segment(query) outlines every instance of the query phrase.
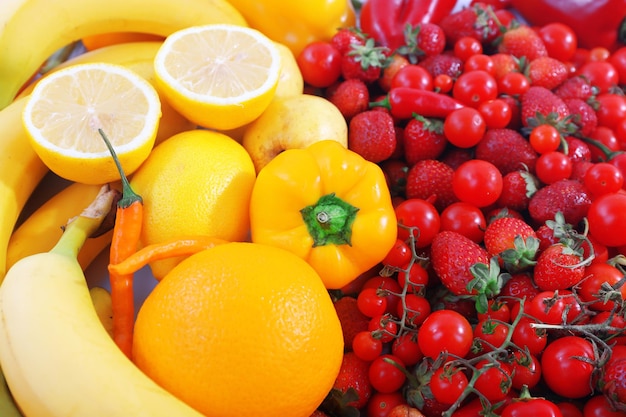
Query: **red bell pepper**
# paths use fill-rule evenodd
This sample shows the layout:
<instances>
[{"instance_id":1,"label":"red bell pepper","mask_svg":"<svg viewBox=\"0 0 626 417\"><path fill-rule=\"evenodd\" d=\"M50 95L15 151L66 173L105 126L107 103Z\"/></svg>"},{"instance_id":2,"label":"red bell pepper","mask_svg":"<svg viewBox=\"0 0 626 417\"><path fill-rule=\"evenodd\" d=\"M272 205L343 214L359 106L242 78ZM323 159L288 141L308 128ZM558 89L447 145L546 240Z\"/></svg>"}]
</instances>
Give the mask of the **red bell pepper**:
<instances>
[{"instance_id":1,"label":"red bell pepper","mask_svg":"<svg viewBox=\"0 0 626 417\"><path fill-rule=\"evenodd\" d=\"M405 44L405 30L408 25L415 26L421 23L437 23L452 11L457 1L453 0L367 0L363 5L360 12L360 28L367 34L372 37L381 45L394 50Z\"/></svg>"},{"instance_id":2,"label":"red bell pepper","mask_svg":"<svg viewBox=\"0 0 626 417\"><path fill-rule=\"evenodd\" d=\"M553 22L559 22L570 26L577 35L578 45L583 48L604 47L612 51L618 48L625 41L619 38L620 31L624 31L626 24L626 0L512 0L512 5L528 23L538 26Z\"/></svg>"}]
</instances>

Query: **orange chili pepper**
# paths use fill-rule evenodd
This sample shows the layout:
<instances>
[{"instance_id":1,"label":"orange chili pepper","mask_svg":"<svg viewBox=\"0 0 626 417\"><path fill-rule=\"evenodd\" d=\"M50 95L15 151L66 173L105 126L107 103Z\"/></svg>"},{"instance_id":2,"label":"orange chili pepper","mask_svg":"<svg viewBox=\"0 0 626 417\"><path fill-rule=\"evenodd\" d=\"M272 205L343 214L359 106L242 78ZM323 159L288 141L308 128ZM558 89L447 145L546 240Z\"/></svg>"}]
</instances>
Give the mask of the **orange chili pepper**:
<instances>
[{"instance_id":1,"label":"orange chili pepper","mask_svg":"<svg viewBox=\"0 0 626 417\"><path fill-rule=\"evenodd\" d=\"M122 185L122 197L117 204L116 215L110 251L110 263L116 264L126 259L137 251L143 220L143 199L133 191L112 146L101 129L99 131L113 157L120 174ZM111 289L113 324L113 338L115 342L127 357L131 358L135 311L134 313L133 274L121 274L113 272L109 274Z\"/></svg>"},{"instance_id":2,"label":"orange chili pepper","mask_svg":"<svg viewBox=\"0 0 626 417\"><path fill-rule=\"evenodd\" d=\"M225 240L208 236L185 236L145 246L118 263L111 262L108 266L109 273L121 275L132 274L152 262L166 258L182 256L189 256L201 251L208 249L220 244L229 243Z\"/></svg>"}]
</instances>

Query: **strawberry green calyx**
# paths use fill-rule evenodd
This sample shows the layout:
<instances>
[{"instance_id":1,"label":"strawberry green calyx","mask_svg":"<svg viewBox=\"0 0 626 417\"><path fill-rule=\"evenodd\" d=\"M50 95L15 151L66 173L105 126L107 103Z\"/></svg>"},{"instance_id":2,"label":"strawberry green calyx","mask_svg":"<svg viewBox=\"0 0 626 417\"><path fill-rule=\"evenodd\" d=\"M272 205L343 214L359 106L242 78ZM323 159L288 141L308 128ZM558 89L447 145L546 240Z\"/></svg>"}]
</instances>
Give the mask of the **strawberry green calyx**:
<instances>
[{"instance_id":1,"label":"strawberry green calyx","mask_svg":"<svg viewBox=\"0 0 626 417\"><path fill-rule=\"evenodd\" d=\"M536 260L535 259L539 248L540 240L531 236L525 239L519 235L514 238L514 248L505 250L499 254L504 264L504 268L511 273L521 272L536 264Z\"/></svg>"},{"instance_id":2,"label":"strawberry green calyx","mask_svg":"<svg viewBox=\"0 0 626 417\"><path fill-rule=\"evenodd\" d=\"M315 204L306 207L301 210L302 217L314 242L313 247L328 245L351 245L352 226L359 208L353 206L332 193L321 197Z\"/></svg>"},{"instance_id":3,"label":"strawberry green calyx","mask_svg":"<svg viewBox=\"0 0 626 417\"><path fill-rule=\"evenodd\" d=\"M480 313L486 313L488 308L488 300L498 295L506 282L512 276L504 271L502 274L497 256L491 257L489 265L480 262L475 264L470 267L470 271L475 278L467 285L468 291L473 292L473 296L475 300L476 311Z\"/></svg>"},{"instance_id":4,"label":"strawberry green calyx","mask_svg":"<svg viewBox=\"0 0 626 417\"><path fill-rule=\"evenodd\" d=\"M385 52L388 51L388 48L379 46L375 46L375 42L373 38L368 38L364 45L354 44L351 45L351 50L348 52L348 56L352 56L356 62L360 62L362 70L366 70L371 67L385 68L389 62L389 58Z\"/></svg>"}]
</instances>

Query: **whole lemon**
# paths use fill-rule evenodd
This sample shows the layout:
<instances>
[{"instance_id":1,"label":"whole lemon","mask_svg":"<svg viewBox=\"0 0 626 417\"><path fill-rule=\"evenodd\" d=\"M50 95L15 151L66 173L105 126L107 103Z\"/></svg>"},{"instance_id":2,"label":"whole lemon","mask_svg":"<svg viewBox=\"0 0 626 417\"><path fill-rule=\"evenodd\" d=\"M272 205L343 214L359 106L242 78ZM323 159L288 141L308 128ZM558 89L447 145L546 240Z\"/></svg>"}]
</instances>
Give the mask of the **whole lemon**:
<instances>
[{"instance_id":1,"label":"whole lemon","mask_svg":"<svg viewBox=\"0 0 626 417\"><path fill-rule=\"evenodd\" d=\"M319 276L306 261L283 249L254 243L235 242L224 244L192 255L175 267L150 293L138 313L134 335L133 358L138 367L163 387L208 417L235 417L244 416L267 417L309 417L329 392L338 374L343 355L343 337L340 323L330 297Z\"/></svg>"},{"instance_id":2,"label":"whole lemon","mask_svg":"<svg viewBox=\"0 0 626 417\"><path fill-rule=\"evenodd\" d=\"M256 178L253 164L250 157L241 144L223 134L206 130L196 129L177 134L158 145L132 177L131 186L144 200L144 214L140 244L144 246L187 235L208 235L231 241L247 240L249 232L249 204L251 192ZM154 276L159 280L182 259L174 258L154 262L150 265Z\"/></svg>"}]
</instances>

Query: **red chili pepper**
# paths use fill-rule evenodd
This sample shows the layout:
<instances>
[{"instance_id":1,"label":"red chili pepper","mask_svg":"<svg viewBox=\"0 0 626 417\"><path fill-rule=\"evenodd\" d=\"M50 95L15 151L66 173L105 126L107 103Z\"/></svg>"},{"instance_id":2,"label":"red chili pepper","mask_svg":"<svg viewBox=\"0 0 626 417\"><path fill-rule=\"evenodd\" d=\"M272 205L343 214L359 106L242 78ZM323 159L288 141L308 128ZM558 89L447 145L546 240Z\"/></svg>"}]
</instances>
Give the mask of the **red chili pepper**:
<instances>
[{"instance_id":1,"label":"red chili pepper","mask_svg":"<svg viewBox=\"0 0 626 417\"><path fill-rule=\"evenodd\" d=\"M418 114L424 117L440 118L444 118L453 111L465 106L448 95L438 93L428 90L424 90L406 87L397 87L391 89L385 97L381 100L376 102L370 103L370 107L384 107L390 110L392 116L399 119L408 119Z\"/></svg>"},{"instance_id":2,"label":"red chili pepper","mask_svg":"<svg viewBox=\"0 0 626 417\"><path fill-rule=\"evenodd\" d=\"M457 0L367 0L363 5L360 12L360 25L362 30L376 40L378 44L394 50L405 44L405 30L407 25L415 26L421 23L437 23L452 11Z\"/></svg>"},{"instance_id":3,"label":"red chili pepper","mask_svg":"<svg viewBox=\"0 0 626 417\"><path fill-rule=\"evenodd\" d=\"M620 31L624 31L626 27L626 0L512 0L512 5L530 24L540 26L553 22L559 22L570 26L577 35L578 45L583 48L604 47L610 50L614 50L626 41L620 38Z\"/></svg>"}]
</instances>

